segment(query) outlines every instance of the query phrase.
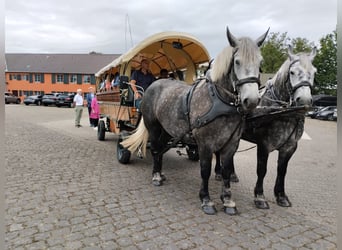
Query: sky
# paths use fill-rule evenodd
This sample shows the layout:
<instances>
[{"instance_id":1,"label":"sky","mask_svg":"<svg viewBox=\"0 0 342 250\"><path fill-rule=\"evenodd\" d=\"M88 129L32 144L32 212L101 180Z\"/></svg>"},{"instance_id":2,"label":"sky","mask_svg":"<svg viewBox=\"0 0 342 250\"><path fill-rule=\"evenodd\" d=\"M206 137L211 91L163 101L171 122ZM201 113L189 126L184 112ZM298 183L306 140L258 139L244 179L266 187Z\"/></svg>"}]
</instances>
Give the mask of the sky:
<instances>
[{"instance_id":1,"label":"sky","mask_svg":"<svg viewBox=\"0 0 342 250\"><path fill-rule=\"evenodd\" d=\"M212 59L228 44L226 33L226 26L236 38L246 36L256 39L260 36L270 27L270 32L286 33L291 39L299 37L307 39L319 46L319 39L332 32L336 29L337 21L337 0L298 0L292 1L276 0L155 0L35 0L5 0L5 53L88 53L93 51L108 54L121 54L149 36L159 32L168 31L176 31L188 33L199 39L209 52Z\"/></svg>"}]
</instances>

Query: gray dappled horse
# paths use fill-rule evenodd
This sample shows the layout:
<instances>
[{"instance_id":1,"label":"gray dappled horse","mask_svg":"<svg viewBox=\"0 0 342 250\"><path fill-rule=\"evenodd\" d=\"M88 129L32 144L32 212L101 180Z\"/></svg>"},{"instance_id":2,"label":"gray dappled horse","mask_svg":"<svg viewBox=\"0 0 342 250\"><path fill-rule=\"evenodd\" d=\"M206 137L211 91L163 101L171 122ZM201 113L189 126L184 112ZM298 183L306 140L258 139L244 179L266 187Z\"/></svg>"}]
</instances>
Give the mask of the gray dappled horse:
<instances>
[{"instance_id":1,"label":"gray dappled horse","mask_svg":"<svg viewBox=\"0 0 342 250\"><path fill-rule=\"evenodd\" d=\"M275 150L279 152L278 158L277 175L274 189L274 193L278 206L290 207L291 203L288 198L285 192L285 178L289 160L296 151L298 142L303 133L306 107L311 107L312 103L312 97L311 93L313 86L316 68L311 64L316 54L316 47L309 53L302 53L294 54L290 45L288 51L288 58L283 64L273 78L266 83L266 89L261 98L260 107L286 107L290 112L279 113L268 117L267 112L265 116L258 114L259 108L255 109L249 116L258 116L261 118L249 119L247 115L246 124L246 128L241 138L250 142L257 144L257 181L254 191L255 199L254 201L257 208L268 209L269 205L264 196L263 185L263 181L267 171L267 164L269 153ZM216 174L216 178L220 176L221 167L216 165L215 170ZM229 161L235 175L233 157ZM291 107L304 107L296 111L291 111ZM220 162L220 156L216 153L216 161Z\"/></svg>"},{"instance_id":2,"label":"gray dappled horse","mask_svg":"<svg viewBox=\"0 0 342 250\"><path fill-rule=\"evenodd\" d=\"M202 182L199 194L202 204L202 210L207 214L216 214L216 209L209 196L209 179L211 171L212 154L219 151L224 162L232 157L238 146L244 123L244 113L253 110L258 104L260 99L259 88L259 71L262 58L259 48L267 36L268 31L261 36L255 41L246 37L238 39L233 36L227 27L227 37L231 46L227 46L216 58L209 77L198 81L192 87L183 82L169 79L161 79L156 81L145 91L141 105L142 118L136 131L122 141L122 145L133 153L140 147L145 155L147 141L150 140L150 148L153 159L152 183L157 186L161 185L164 179L161 173L163 154L179 141L189 144L197 144L200 162ZM223 179L221 199L223 203L225 212L229 214L237 214L235 202L231 199L231 194L229 178L231 171L227 164L223 164Z\"/></svg>"}]
</instances>

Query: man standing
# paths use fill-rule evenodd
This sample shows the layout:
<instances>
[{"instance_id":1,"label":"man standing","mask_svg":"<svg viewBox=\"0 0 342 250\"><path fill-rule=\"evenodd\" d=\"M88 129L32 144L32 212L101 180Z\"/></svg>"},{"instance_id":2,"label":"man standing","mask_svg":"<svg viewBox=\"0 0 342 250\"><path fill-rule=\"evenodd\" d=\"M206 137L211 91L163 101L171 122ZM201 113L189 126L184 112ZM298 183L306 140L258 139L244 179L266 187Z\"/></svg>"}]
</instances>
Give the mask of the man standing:
<instances>
[{"instance_id":1,"label":"man standing","mask_svg":"<svg viewBox=\"0 0 342 250\"><path fill-rule=\"evenodd\" d=\"M87 98L86 98L88 110L89 119L90 127L94 127L93 122L92 124L91 119L90 117L92 109L91 106L92 100L94 96L94 89L93 87L89 87L89 93L87 94Z\"/></svg>"},{"instance_id":2,"label":"man standing","mask_svg":"<svg viewBox=\"0 0 342 250\"><path fill-rule=\"evenodd\" d=\"M82 91L81 89L77 89L77 93L74 98L73 103L74 101L75 111L75 115L76 113L75 120L75 127L83 127L80 124L81 116L82 118L83 106L83 100Z\"/></svg>"}]
</instances>

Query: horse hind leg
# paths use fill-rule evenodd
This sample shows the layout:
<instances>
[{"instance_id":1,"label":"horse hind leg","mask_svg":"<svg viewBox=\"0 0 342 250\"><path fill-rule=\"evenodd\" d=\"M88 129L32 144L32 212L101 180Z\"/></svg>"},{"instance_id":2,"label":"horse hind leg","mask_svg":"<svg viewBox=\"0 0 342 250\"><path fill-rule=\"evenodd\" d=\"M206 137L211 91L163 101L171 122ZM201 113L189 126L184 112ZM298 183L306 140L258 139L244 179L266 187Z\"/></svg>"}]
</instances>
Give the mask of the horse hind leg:
<instances>
[{"instance_id":1,"label":"horse hind leg","mask_svg":"<svg viewBox=\"0 0 342 250\"><path fill-rule=\"evenodd\" d=\"M150 148L153 160L152 182L153 185L157 186L161 186L166 179L165 175L162 172L162 165L163 155L167 150L167 145L168 141L172 138L160 127L159 128L155 128L153 132L150 132Z\"/></svg>"},{"instance_id":2,"label":"horse hind leg","mask_svg":"<svg viewBox=\"0 0 342 250\"><path fill-rule=\"evenodd\" d=\"M219 152L215 152L215 162L216 160L215 167L215 180L220 181L222 181L222 168L221 163L220 154Z\"/></svg>"},{"instance_id":3,"label":"horse hind leg","mask_svg":"<svg viewBox=\"0 0 342 250\"><path fill-rule=\"evenodd\" d=\"M220 181L222 180L222 166L221 164L220 153L218 152L215 153L216 158L215 171L215 180ZM232 158L230 163L232 167L232 171L233 171L230 176L230 182L234 182L235 183L239 182L239 179L235 171L235 169L233 157Z\"/></svg>"}]
</instances>

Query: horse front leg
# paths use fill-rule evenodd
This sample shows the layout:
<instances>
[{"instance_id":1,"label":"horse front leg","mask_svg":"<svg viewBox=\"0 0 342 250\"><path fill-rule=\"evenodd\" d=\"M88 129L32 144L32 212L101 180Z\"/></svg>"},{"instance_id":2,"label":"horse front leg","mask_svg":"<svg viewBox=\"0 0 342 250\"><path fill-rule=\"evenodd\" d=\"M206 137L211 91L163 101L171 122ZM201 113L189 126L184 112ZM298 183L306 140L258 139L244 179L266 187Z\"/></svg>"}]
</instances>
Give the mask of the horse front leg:
<instances>
[{"instance_id":1,"label":"horse front leg","mask_svg":"<svg viewBox=\"0 0 342 250\"><path fill-rule=\"evenodd\" d=\"M256 185L254 189L254 193L255 199L254 197L254 202L257 208L262 209L269 209L269 205L265 198L264 194L263 185L264 178L267 172L267 165L269 153L267 149L261 145L257 145L257 180Z\"/></svg>"},{"instance_id":2,"label":"horse front leg","mask_svg":"<svg viewBox=\"0 0 342 250\"><path fill-rule=\"evenodd\" d=\"M297 142L296 145L293 147L289 149L285 150L279 150L278 164L277 169L277 176L275 185L274 190L274 194L276 198L276 201L279 206L286 207L291 207L292 205L288 197L285 192L285 178L289 161L292 156L296 150L297 148Z\"/></svg>"},{"instance_id":3,"label":"horse front leg","mask_svg":"<svg viewBox=\"0 0 342 250\"><path fill-rule=\"evenodd\" d=\"M222 172L222 176L223 180L222 185L221 200L223 203L224 208L224 212L229 215L236 215L238 212L236 205L232 198L232 194L230 184L231 179L230 179L232 174L234 170L233 164L233 154L235 153L231 153L226 155L224 160L222 161L223 165Z\"/></svg>"},{"instance_id":4,"label":"horse front leg","mask_svg":"<svg viewBox=\"0 0 342 250\"><path fill-rule=\"evenodd\" d=\"M200 151L200 161L201 175L202 181L200 190L199 195L199 197L202 203L201 206L203 212L209 215L215 215L217 211L213 202L211 201L209 193L209 180L211 172L211 166L212 154L210 153L204 154L204 153Z\"/></svg>"}]
</instances>

